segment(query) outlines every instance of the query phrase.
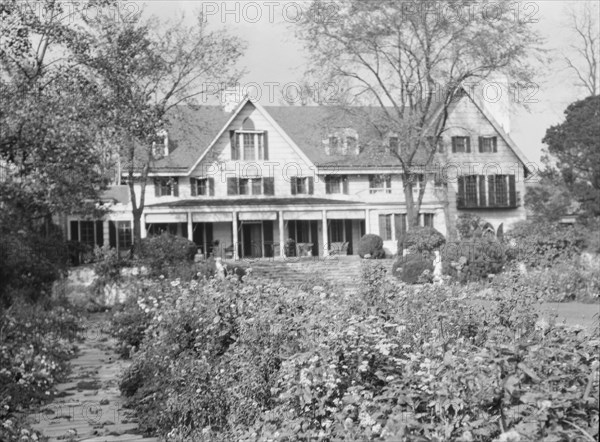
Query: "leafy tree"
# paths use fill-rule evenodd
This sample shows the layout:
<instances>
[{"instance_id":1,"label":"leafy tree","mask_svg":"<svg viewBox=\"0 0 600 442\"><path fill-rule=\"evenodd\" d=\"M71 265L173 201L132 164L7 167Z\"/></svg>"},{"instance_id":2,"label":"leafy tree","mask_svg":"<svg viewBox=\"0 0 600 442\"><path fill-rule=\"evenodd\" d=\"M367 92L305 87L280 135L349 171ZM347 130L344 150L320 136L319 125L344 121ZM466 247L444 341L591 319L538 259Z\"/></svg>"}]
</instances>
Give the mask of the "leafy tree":
<instances>
[{"instance_id":1,"label":"leafy tree","mask_svg":"<svg viewBox=\"0 0 600 442\"><path fill-rule=\"evenodd\" d=\"M48 224L54 213L81 210L85 200L94 200L105 182L102 154L98 147L98 134L103 125L102 116L95 106L96 90L90 82L86 71L71 60L68 56L84 37L86 32L74 26L66 16L65 3L48 0L43 2L8 1L0 4L0 13L3 23L0 33L0 102L0 165L3 169L0 184L0 203L5 211L13 214L11 225L35 227L41 222Z\"/></svg>"},{"instance_id":2,"label":"leafy tree","mask_svg":"<svg viewBox=\"0 0 600 442\"><path fill-rule=\"evenodd\" d=\"M409 224L416 226L427 181L421 187L417 197L413 197L414 175L430 165L438 148L437 140L444 132L449 109L465 83L478 81L499 73L505 74L515 81L530 79L532 71L525 61L536 50L539 39L527 21L518 18L514 8L521 8L519 3L505 1L498 3L478 2L474 11L472 1L427 1L415 2L342 0L334 3L334 12L330 2L314 0L310 9L299 23L298 34L305 41L314 63L312 71L321 74L327 82L333 82L348 93L339 100L352 113L356 104L374 105L380 110L371 121L383 136L392 133L400 134L400 149L395 153L402 176Z\"/></svg>"},{"instance_id":3,"label":"leafy tree","mask_svg":"<svg viewBox=\"0 0 600 442\"><path fill-rule=\"evenodd\" d=\"M186 26L184 16L174 24L161 23L154 17L147 19L137 16L130 20L118 20L102 19L89 23L93 30L93 36L79 54L79 60L97 73L97 81L105 93L102 105L110 121L113 140L118 146L123 169L127 171L129 188L132 202L134 246L138 255L141 238L141 217L144 209L147 178L154 162L153 143L163 141L160 135L179 104L193 103L210 91L214 94L214 84L231 84L239 78L240 73L232 68L243 52L244 45L239 39L229 36L223 31L209 31L201 13L193 25ZM140 185L138 196L135 186Z\"/></svg>"},{"instance_id":4,"label":"leafy tree","mask_svg":"<svg viewBox=\"0 0 600 442\"><path fill-rule=\"evenodd\" d=\"M548 129L542 141L548 145L548 153L556 159L556 166L567 187L573 196L581 205L581 209L586 215L600 216L600 126L598 122L600 118L600 96L596 95L570 104L565 111L565 121Z\"/></svg>"}]
</instances>

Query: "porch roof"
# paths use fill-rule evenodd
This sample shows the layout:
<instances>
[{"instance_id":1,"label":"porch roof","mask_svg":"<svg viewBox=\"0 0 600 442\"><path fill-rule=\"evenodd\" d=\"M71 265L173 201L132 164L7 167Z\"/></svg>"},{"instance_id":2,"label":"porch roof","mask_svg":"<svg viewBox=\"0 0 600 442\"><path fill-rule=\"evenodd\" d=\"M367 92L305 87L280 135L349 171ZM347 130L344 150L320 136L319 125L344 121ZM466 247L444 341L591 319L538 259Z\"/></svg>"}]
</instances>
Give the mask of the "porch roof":
<instances>
[{"instance_id":1,"label":"porch roof","mask_svg":"<svg viewBox=\"0 0 600 442\"><path fill-rule=\"evenodd\" d=\"M146 205L146 207L159 208L159 207L180 208L199 206L206 208L212 207L247 206L255 207L260 206L325 206L329 205L344 206L363 207L367 205L363 202L322 198L293 198L249 198L205 199L190 199L182 200Z\"/></svg>"}]
</instances>

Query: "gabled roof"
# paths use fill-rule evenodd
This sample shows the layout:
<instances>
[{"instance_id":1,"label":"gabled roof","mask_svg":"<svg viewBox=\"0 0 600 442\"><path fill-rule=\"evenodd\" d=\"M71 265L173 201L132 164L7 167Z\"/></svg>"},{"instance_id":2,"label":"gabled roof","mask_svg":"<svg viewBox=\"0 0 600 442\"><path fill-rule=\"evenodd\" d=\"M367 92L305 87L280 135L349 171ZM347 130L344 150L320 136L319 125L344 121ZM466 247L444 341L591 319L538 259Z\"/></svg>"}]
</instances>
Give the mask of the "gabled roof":
<instances>
[{"instance_id":1,"label":"gabled roof","mask_svg":"<svg viewBox=\"0 0 600 442\"><path fill-rule=\"evenodd\" d=\"M382 168L399 166L399 160L392 154L381 149L382 141L387 134L381 133L372 122L384 118L385 110L375 107L355 107L350 110L332 106L262 106L245 98L233 113L225 113L221 106L199 106L195 107L179 106L169 114L167 130L169 134L169 155L151 164L152 174L189 175L205 156L247 103L251 102L275 127L290 144L307 162L318 167L355 168ZM350 128L357 131L361 150L359 154L337 155L327 155L322 141L337 130ZM465 89L466 94L525 166L528 161L516 144L493 117L490 111ZM425 152L417 154L412 164L418 165L425 162Z\"/></svg>"}]
</instances>

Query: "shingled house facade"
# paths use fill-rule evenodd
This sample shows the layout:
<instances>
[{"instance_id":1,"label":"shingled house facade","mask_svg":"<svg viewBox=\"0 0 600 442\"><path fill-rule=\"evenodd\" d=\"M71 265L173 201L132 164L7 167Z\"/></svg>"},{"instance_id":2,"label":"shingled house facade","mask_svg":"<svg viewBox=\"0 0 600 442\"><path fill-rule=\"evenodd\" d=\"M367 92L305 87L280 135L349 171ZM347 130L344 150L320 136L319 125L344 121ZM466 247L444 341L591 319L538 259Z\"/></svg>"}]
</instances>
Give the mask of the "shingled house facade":
<instances>
[{"instance_id":1,"label":"shingled house facade","mask_svg":"<svg viewBox=\"0 0 600 442\"><path fill-rule=\"evenodd\" d=\"M396 241L407 229L403 187L397 159L392 151L399 148L401 134L374 134L362 120L333 115L329 107L293 106L265 107L246 98L230 113L219 107L182 108L164 135L165 145L156 146L146 191L146 204L142 220L142 237L166 231L194 240L202 253L229 258L252 258L304 254L323 257L333 253L355 254L358 241L367 232L383 237L386 252L391 255L396 252ZM416 188L429 173L419 221L421 225L431 226L446 234L448 219L452 223L461 212L477 213L496 227L503 223L506 228L526 216L523 204L525 180L529 173L525 157L491 113L471 95L465 94L451 106L439 153L427 168L415 171ZM95 220L69 217L66 228L68 238L90 245L108 245L126 251L132 243L132 216L128 190L122 181L108 191L103 202L111 209L103 219ZM294 252L285 247L290 239L298 246Z\"/></svg>"}]
</instances>

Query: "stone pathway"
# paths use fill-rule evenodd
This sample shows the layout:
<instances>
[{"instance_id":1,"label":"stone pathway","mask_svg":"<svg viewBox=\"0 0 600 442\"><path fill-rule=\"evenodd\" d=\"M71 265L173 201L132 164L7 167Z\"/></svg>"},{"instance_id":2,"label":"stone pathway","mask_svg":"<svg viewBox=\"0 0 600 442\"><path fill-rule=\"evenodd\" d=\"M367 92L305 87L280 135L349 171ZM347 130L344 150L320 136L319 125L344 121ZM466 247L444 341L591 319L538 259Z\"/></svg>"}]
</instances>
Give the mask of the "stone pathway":
<instances>
[{"instance_id":1,"label":"stone pathway","mask_svg":"<svg viewBox=\"0 0 600 442\"><path fill-rule=\"evenodd\" d=\"M84 339L79 345L80 350L76 358L71 361L72 371L67 383L57 384L58 394L54 401L28 417L34 429L39 431L51 441L62 441L113 442L135 441L156 442L158 438L145 438L138 433L136 421L131 411L122 408L125 399L120 396L118 385L119 376L129 363L118 358L117 354L112 351L115 345L114 340L106 333L107 321L107 314L96 314L89 317L83 335Z\"/></svg>"}]
</instances>

